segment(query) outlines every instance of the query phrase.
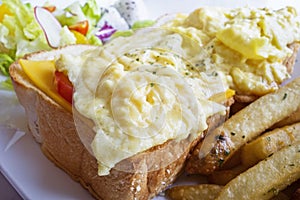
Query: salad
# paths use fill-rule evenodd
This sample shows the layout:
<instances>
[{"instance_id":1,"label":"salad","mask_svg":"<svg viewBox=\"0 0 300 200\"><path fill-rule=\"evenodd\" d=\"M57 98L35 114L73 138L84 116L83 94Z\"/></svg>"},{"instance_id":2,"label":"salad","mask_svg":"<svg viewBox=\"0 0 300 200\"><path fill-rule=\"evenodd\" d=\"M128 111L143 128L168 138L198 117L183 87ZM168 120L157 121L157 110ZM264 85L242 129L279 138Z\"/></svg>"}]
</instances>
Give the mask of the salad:
<instances>
[{"instance_id":1,"label":"salad","mask_svg":"<svg viewBox=\"0 0 300 200\"><path fill-rule=\"evenodd\" d=\"M59 8L49 3L44 4L43 6L35 7L29 3L24 3L20 0L2 0L0 7L0 73L8 78L0 82L0 88L11 90L13 89L9 76L8 69L13 62L26 54L43 50L49 50L63 46L73 44L81 44L102 45L109 40L115 37L131 35L136 29L150 26L154 23L150 20L146 20L147 16L143 0L120 0L108 5L100 0L87 0L85 3L75 2L64 8Z\"/></svg>"}]
</instances>

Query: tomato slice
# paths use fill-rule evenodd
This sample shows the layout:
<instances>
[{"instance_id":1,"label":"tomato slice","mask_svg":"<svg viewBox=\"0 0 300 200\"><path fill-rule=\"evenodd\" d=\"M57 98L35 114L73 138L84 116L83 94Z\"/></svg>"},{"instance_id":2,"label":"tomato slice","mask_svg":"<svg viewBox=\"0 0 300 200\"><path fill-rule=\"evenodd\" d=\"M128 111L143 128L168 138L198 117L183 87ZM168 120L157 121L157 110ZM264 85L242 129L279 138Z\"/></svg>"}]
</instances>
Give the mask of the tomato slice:
<instances>
[{"instance_id":1,"label":"tomato slice","mask_svg":"<svg viewBox=\"0 0 300 200\"><path fill-rule=\"evenodd\" d=\"M56 6L44 6L42 7L52 13L53 12L56 10Z\"/></svg>"},{"instance_id":2,"label":"tomato slice","mask_svg":"<svg viewBox=\"0 0 300 200\"><path fill-rule=\"evenodd\" d=\"M54 78L54 83L56 87L58 93L66 100L70 103L72 104L73 90L73 86L69 79L68 78L63 72L55 71Z\"/></svg>"},{"instance_id":3,"label":"tomato slice","mask_svg":"<svg viewBox=\"0 0 300 200\"><path fill-rule=\"evenodd\" d=\"M68 26L69 29L75 31L76 31L84 35L86 35L88 31L89 25L88 20L84 20L84 21L77 22L76 24Z\"/></svg>"}]
</instances>

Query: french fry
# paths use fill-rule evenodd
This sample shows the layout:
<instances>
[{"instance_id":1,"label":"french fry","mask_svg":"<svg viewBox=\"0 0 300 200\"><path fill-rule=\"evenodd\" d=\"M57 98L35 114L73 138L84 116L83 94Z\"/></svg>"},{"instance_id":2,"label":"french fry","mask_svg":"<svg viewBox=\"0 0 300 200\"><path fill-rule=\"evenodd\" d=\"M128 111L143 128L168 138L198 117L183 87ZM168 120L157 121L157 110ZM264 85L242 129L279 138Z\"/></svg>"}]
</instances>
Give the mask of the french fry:
<instances>
[{"instance_id":1,"label":"french fry","mask_svg":"<svg viewBox=\"0 0 300 200\"><path fill-rule=\"evenodd\" d=\"M222 167L225 162L231 158L234 153L247 142L255 138L274 124L288 116L300 107L300 77L299 77L273 93L268 94L260 98L241 110L230 118L224 123L209 134L207 135L202 143L201 149L199 155L198 165L199 165L198 173L206 174L210 174L214 171Z\"/></svg>"},{"instance_id":2,"label":"french fry","mask_svg":"<svg viewBox=\"0 0 300 200\"><path fill-rule=\"evenodd\" d=\"M233 200L248 199L261 199L259 200L269 199L277 195L280 191L293 182L300 178L300 142L298 142L293 144L278 151L271 156L249 169L245 172L241 174L224 186L216 199L219 200L225 200L229 199Z\"/></svg>"},{"instance_id":3,"label":"french fry","mask_svg":"<svg viewBox=\"0 0 300 200\"><path fill-rule=\"evenodd\" d=\"M222 188L222 186L210 184L202 184L198 185L192 185L176 186L166 190L166 195L169 199L176 200L214 200L218 195Z\"/></svg>"},{"instance_id":4,"label":"french fry","mask_svg":"<svg viewBox=\"0 0 300 200\"><path fill-rule=\"evenodd\" d=\"M296 111L289 116L275 124L270 128L272 129L282 127L288 125L289 125L300 122L300 109L299 107Z\"/></svg>"},{"instance_id":5,"label":"french fry","mask_svg":"<svg viewBox=\"0 0 300 200\"><path fill-rule=\"evenodd\" d=\"M210 183L220 185L225 185L237 176L246 170L248 169L244 166L240 165L231 169L221 170L215 171L207 177L209 182Z\"/></svg>"},{"instance_id":6,"label":"french fry","mask_svg":"<svg viewBox=\"0 0 300 200\"><path fill-rule=\"evenodd\" d=\"M241 164L241 149L238 150L224 163L220 169L221 170L231 169L237 167Z\"/></svg>"},{"instance_id":7,"label":"french fry","mask_svg":"<svg viewBox=\"0 0 300 200\"><path fill-rule=\"evenodd\" d=\"M255 140L249 143L242 147L241 153L241 157L242 163L245 166L250 167L254 165L258 162L264 159L282 148L300 140L300 123L297 123L292 125L283 127L282 128L278 128L266 133Z\"/></svg>"}]
</instances>

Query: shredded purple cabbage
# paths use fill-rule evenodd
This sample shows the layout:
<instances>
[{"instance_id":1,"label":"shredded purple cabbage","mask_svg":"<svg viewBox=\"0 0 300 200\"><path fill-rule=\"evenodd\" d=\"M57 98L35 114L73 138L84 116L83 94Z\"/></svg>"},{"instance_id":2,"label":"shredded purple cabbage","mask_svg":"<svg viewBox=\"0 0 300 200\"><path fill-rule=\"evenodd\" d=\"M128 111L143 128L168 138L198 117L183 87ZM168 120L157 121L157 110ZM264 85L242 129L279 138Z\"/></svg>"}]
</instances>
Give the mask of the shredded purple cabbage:
<instances>
[{"instance_id":1,"label":"shredded purple cabbage","mask_svg":"<svg viewBox=\"0 0 300 200\"><path fill-rule=\"evenodd\" d=\"M110 26L106 20L104 24L95 35L103 42L107 41L117 30L113 27L111 25Z\"/></svg>"}]
</instances>

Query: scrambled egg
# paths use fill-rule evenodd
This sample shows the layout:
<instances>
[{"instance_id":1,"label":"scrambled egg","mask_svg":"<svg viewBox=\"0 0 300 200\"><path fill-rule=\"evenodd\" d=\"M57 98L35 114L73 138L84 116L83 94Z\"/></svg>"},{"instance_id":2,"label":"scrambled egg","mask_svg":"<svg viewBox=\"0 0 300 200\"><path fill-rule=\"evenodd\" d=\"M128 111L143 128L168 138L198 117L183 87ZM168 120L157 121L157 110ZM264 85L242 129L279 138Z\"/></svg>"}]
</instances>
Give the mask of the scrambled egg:
<instances>
[{"instance_id":1,"label":"scrambled egg","mask_svg":"<svg viewBox=\"0 0 300 200\"><path fill-rule=\"evenodd\" d=\"M162 144L171 139L180 140L188 138L193 140L207 128L206 119L216 113L225 114L226 107L208 99L216 94L224 93L229 88L224 77L210 72L206 73L197 71L195 65L188 61L201 53L202 49L191 40L171 31L157 28L152 30L147 30L147 38L144 32L140 32L131 37L125 38L118 38L104 46L75 58L69 55L63 55L57 63L57 67L62 71L66 71L75 88L73 99L75 108L86 117L94 121L95 137L91 145L93 153L99 162L99 175L109 174L110 169L124 159L157 145Z\"/></svg>"},{"instance_id":2,"label":"scrambled egg","mask_svg":"<svg viewBox=\"0 0 300 200\"><path fill-rule=\"evenodd\" d=\"M244 94L262 95L276 89L278 84L290 76L281 62L293 52L286 45L298 40L300 36L300 24L295 18L295 10L291 8L285 8L278 11L273 11L266 9L257 9L243 8L231 10L225 9L203 8L195 11L187 16L179 15L172 21L161 26L139 31L130 37L120 37L95 50L86 52L79 57L75 58L67 54L62 56L57 63L57 68L67 73L75 88L73 99L75 108L84 116L94 121L95 136L91 145L93 153L99 162L99 175L109 174L111 168L121 161L143 151L172 139L180 141L187 138L194 139L207 128L206 121L208 117L217 113L225 114L226 107L214 101L212 97L218 94L224 94L230 87Z\"/></svg>"},{"instance_id":3,"label":"scrambled egg","mask_svg":"<svg viewBox=\"0 0 300 200\"><path fill-rule=\"evenodd\" d=\"M206 65L204 70L213 69L220 71L226 75L231 88L242 94L260 96L276 90L281 83L290 76L282 61L292 55L292 50L287 46L294 42L300 42L300 21L295 9L290 7L283 8L275 11L265 8L261 8L255 9L246 7L244 8L228 9L222 8L201 8L196 10L187 16L181 15L177 16L173 21L164 25L175 31L181 32L189 37L193 38L201 43L209 56L205 62L210 64Z\"/></svg>"}]
</instances>

